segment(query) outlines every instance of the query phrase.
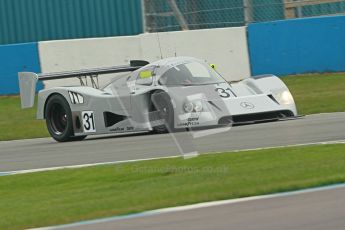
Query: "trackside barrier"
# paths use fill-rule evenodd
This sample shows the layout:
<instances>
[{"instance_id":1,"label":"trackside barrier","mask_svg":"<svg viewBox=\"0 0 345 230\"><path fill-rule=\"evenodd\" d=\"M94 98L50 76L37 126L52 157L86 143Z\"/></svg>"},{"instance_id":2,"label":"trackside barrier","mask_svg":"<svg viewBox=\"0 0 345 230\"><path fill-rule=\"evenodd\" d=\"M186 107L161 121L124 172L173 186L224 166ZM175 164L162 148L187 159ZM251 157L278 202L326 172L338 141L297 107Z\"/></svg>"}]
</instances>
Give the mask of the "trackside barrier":
<instances>
[{"instance_id":1,"label":"trackside barrier","mask_svg":"<svg viewBox=\"0 0 345 230\"><path fill-rule=\"evenodd\" d=\"M249 76L269 73L277 75L284 75L314 72L336 72L345 71L345 16L330 16L324 17L310 18L251 24L247 27L240 27L212 29L145 34L131 36L52 41L36 43L30 43L0 46L0 95L13 94L19 93L17 72L23 71L40 72L51 72L73 70L86 68L103 67L126 64L132 59L144 59L152 62L162 57L181 56L194 56L217 64L217 69L227 80L239 80ZM46 84L47 88L62 84L52 81ZM63 85L70 85L80 83L63 81ZM38 85L37 90L42 89L42 85Z\"/></svg>"},{"instance_id":2,"label":"trackside barrier","mask_svg":"<svg viewBox=\"0 0 345 230\"><path fill-rule=\"evenodd\" d=\"M330 17L323 17L300 19L261 23L250 24L248 27L248 38L252 75L256 75L270 73L278 75L284 75L305 73L318 72L334 72L345 71L345 16L332 16Z\"/></svg>"},{"instance_id":3,"label":"trackside barrier","mask_svg":"<svg viewBox=\"0 0 345 230\"><path fill-rule=\"evenodd\" d=\"M135 36L130 36L86 39L40 42L39 47L40 60L42 72L51 72L110 66L126 64L132 59L146 60L150 62L158 60L162 57L185 56L192 56L207 60L208 62L217 64L217 69L227 80L239 80L244 78L250 76L250 66L247 46L246 27L233 27L227 28L198 30L157 33L147 33ZM46 88L67 83L57 80L44 83ZM68 80L68 84L78 84L79 80Z\"/></svg>"},{"instance_id":4,"label":"trackside barrier","mask_svg":"<svg viewBox=\"0 0 345 230\"><path fill-rule=\"evenodd\" d=\"M19 93L18 78L18 71L27 71L40 72L40 67L38 54L37 43L23 43L25 44L4 45L0 46L0 95L17 94ZM38 84L37 90L43 89L43 84Z\"/></svg>"}]
</instances>

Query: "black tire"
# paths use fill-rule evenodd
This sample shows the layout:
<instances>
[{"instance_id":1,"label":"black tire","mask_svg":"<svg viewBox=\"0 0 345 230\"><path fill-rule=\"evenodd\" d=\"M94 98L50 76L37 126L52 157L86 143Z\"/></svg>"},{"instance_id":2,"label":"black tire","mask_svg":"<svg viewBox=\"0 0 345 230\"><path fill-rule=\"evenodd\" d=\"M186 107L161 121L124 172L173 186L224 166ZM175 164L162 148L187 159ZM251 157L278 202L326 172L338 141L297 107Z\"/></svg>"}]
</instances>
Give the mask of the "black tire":
<instances>
[{"instance_id":1,"label":"black tire","mask_svg":"<svg viewBox=\"0 0 345 230\"><path fill-rule=\"evenodd\" d=\"M153 104L154 110L158 112L159 116L158 115L159 118L164 120L166 124L156 126L154 127L153 128L154 133L162 133L173 132L174 130L174 110L171 101L170 97L166 92L160 91L155 91L151 96L151 100Z\"/></svg>"},{"instance_id":2,"label":"black tire","mask_svg":"<svg viewBox=\"0 0 345 230\"><path fill-rule=\"evenodd\" d=\"M73 127L73 123L71 110L69 104L63 96L59 94L54 94L48 98L45 108L45 116L47 128L52 138L59 142L71 141L76 138L80 138L74 136Z\"/></svg>"}]
</instances>

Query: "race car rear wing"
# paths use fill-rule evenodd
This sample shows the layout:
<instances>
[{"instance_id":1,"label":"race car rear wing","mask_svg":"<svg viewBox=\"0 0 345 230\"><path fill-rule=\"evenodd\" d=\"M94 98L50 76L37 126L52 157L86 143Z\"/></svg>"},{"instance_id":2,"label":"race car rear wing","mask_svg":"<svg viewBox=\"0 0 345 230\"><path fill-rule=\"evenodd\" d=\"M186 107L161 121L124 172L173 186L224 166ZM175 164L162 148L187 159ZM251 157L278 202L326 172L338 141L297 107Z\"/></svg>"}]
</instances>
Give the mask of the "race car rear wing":
<instances>
[{"instance_id":1,"label":"race car rear wing","mask_svg":"<svg viewBox=\"0 0 345 230\"><path fill-rule=\"evenodd\" d=\"M32 72L19 72L18 75L20 92L21 102L21 108L28 108L33 107L35 98L36 84L38 80L52 80L68 78L72 78L74 77L79 78L81 85L87 85L87 78L89 77L92 87L98 88L98 78L96 83L95 79L98 75L115 73L127 72L131 72L136 70L150 63L142 60L131 60L130 65L110 67L106 68L96 68L73 71L50 73L37 74Z\"/></svg>"}]
</instances>

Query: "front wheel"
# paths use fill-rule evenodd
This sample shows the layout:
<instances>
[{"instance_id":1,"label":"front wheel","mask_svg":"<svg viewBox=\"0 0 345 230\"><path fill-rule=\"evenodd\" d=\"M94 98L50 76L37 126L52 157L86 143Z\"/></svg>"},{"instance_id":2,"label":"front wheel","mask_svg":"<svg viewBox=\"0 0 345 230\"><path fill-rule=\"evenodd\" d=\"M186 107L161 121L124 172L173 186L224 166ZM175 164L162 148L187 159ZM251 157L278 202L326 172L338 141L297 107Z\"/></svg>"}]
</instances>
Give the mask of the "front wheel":
<instances>
[{"instance_id":1,"label":"front wheel","mask_svg":"<svg viewBox=\"0 0 345 230\"><path fill-rule=\"evenodd\" d=\"M69 104L63 96L59 94L55 94L48 98L45 108L45 115L47 128L52 138L59 142L63 142L76 140L86 138L76 137L74 136L73 127L73 122L71 110Z\"/></svg>"}]
</instances>

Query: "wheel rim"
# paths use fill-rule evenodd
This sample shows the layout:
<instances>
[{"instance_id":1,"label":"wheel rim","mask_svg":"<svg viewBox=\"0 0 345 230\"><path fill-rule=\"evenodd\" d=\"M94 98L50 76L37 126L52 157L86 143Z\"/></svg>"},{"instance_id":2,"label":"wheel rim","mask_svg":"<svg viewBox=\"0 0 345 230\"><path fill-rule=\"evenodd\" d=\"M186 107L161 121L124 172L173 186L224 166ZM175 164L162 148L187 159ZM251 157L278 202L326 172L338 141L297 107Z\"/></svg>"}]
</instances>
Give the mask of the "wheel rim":
<instances>
[{"instance_id":1,"label":"wheel rim","mask_svg":"<svg viewBox=\"0 0 345 230\"><path fill-rule=\"evenodd\" d=\"M57 103L53 104L50 111L49 118L52 130L56 135L61 135L66 129L68 121L67 113L66 111L61 104L60 104Z\"/></svg>"}]
</instances>

